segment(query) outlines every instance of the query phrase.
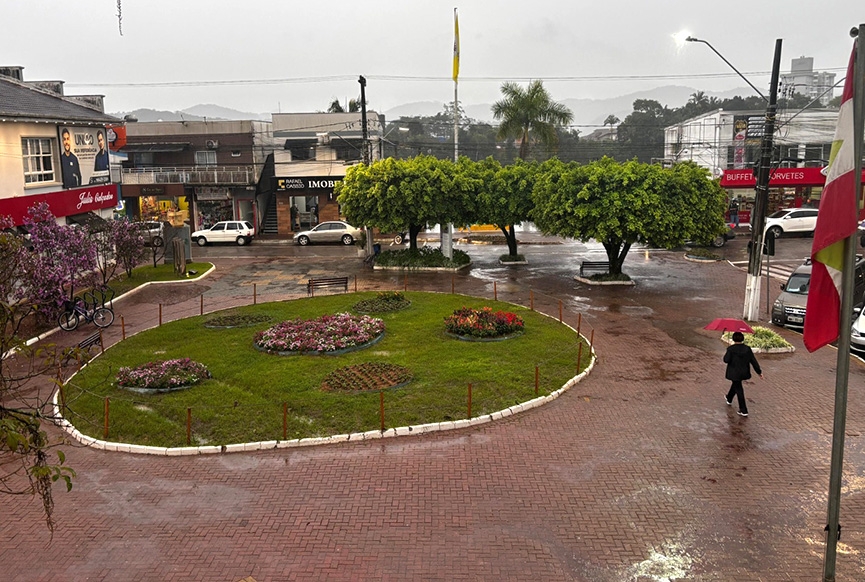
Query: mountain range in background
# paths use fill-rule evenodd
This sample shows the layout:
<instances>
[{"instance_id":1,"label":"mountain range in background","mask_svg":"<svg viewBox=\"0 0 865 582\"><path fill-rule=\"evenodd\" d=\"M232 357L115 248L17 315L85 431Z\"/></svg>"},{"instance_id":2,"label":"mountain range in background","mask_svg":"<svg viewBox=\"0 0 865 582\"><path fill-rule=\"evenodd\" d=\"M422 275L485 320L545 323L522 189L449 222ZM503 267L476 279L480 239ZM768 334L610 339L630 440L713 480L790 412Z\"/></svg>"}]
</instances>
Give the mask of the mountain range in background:
<instances>
[{"instance_id":1,"label":"mountain range in background","mask_svg":"<svg viewBox=\"0 0 865 582\"><path fill-rule=\"evenodd\" d=\"M698 89L682 86L665 86L607 99L566 98L557 100L569 108L574 114L573 125L584 135L603 127L604 120L611 114L623 120L632 113L634 101L640 99L654 100L672 109L683 106ZM129 115L142 122L165 121L242 120L271 120L271 113L254 113L241 111L212 104L200 104L180 111L164 111L149 109L139 109L127 112L115 112L111 114L121 118ZM423 101L399 105L383 112L387 120L393 121L402 117L433 116L444 110L445 102ZM492 123L491 103L471 104L461 103L466 115L470 118L481 122ZM744 88L721 92L704 92L707 97L715 97L721 100L740 95L749 97L750 91Z\"/></svg>"}]
</instances>

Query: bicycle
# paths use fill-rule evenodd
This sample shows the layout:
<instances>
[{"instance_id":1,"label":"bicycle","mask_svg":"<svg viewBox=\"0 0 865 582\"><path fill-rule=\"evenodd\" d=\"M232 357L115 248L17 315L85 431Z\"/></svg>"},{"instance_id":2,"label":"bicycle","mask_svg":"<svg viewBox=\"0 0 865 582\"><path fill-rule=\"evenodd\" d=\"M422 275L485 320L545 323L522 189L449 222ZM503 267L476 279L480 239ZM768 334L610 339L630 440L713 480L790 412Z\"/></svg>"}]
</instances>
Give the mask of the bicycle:
<instances>
[{"instance_id":1,"label":"bicycle","mask_svg":"<svg viewBox=\"0 0 865 582\"><path fill-rule=\"evenodd\" d=\"M94 323L97 327L104 328L110 326L114 320L114 314L112 309L102 306L97 308L94 302L94 309L89 309L83 300L79 297L76 297L72 300L65 300L64 305L65 311L59 316L58 321L60 328L66 331L71 331L76 329L82 319Z\"/></svg>"}]
</instances>

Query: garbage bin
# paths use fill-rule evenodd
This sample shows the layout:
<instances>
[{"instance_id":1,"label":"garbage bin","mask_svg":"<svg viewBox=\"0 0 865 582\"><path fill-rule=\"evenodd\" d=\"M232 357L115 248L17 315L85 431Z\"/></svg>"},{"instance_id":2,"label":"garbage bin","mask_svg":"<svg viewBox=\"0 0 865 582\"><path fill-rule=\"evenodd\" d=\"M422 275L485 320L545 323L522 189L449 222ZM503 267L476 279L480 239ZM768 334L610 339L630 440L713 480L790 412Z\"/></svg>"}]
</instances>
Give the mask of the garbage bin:
<instances>
[{"instance_id":1,"label":"garbage bin","mask_svg":"<svg viewBox=\"0 0 865 582\"><path fill-rule=\"evenodd\" d=\"M373 245L373 254L377 256L379 253L380 255L381 248L381 244L377 243L376 243L374 244Z\"/></svg>"}]
</instances>

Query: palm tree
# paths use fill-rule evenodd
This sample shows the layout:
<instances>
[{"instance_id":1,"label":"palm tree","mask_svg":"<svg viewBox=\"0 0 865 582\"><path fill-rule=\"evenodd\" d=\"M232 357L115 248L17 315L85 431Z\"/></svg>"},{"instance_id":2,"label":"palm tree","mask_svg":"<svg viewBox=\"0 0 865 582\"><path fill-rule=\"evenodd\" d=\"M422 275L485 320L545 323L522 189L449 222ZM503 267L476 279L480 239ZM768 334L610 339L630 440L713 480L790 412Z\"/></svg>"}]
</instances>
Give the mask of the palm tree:
<instances>
[{"instance_id":1,"label":"palm tree","mask_svg":"<svg viewBox=\"0 0 865 582\"><path fill-rule=\"evenodd\" d=\"M350 99L348 102L348 108L347 112L340 102L338 98L335 98L328 108L327 113L352 113L360 111L360 103L359 99Z\"/></svg>"},{"instance_id":2,"label":"palm tree","mask_svg":"<svg viewBox=\"0 0 865 582\"><path fill-rule=\"evenodd\" d=\"M612 129L614 125L618 124L621 120L614 114L609 114L603 122L603 126L609 125L611 129L609 135L609 139L612 140L613 138L613 134Z\"/></svg>"},{"instance_id":3,"label":"palm tree","mask_svg":"<svg viewBox=\"0 0 865 582\"><path fill-rule=\"evenodd\" d=\"M573 114L567 107L552 100L550 95L544 88L541 80L532 81L525 90L516 83L506 82L500 87L504 98L493 104L492 109L495 120L501 120L497 138L504 139L512 137L520 141L519 158L527 159L531 141L537 141L548 147L555 147L557 140L556 127L566 125L572 121Z\"/></svg>"}]
</instances>

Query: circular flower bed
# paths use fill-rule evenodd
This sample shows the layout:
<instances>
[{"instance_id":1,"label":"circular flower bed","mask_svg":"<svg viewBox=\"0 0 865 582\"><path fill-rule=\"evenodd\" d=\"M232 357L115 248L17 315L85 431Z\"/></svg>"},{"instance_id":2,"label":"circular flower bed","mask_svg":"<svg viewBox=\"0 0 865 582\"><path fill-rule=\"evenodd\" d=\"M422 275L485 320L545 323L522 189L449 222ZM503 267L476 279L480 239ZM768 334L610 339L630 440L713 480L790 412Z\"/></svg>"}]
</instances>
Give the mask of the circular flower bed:
<instances>
[{"instance_id":1,"label":"circular flower bed","mask_svg":"<svg viewBox=\"0 0 865 582\"><path fill-rule=\"evenodd\" d=\"M374 299L363 300L354 305L353 309L360 313L380 313L397 311L408 308L412 303L405 298L404 293L397 291L385 291L378 293Z\"/></svg>"},{"instance_id":2,"label":"circular flower bed","mask_svg":"<svg viewBox=\"0 0 865 582\"><path fill-rule=\"evenodd\" d=\"M128 367L121 367L118 371L116 378L118 387L129 390L146 393L157 393L184 389L212 377L209 371L204 365L187 358L150 362L134 368Z\"/></svg>"},{"instance_id":3,"label":"circular flower bed","mask_svg":"<svg viewBox=\"0 0 865 582\"><path fill-rule=\"evenodd\" d=\"M230 328L247 327L272 320L270 316L262 314L229 314L216 317L205 322L204 325L206 328L225 329Z\"/></svg>"},{"instance_id":4,"label":"circular flower bed","mask_svg":"<svg viewBox=\"0 0 865 582\"><path fill-rule=\"evenodd\" d=\"M445 328L447 332L462 338L475 339L502 338L523 332L524 327L523 319L513 313L501 311L493 312L490 307L484 307L480 310L464 307L455 311L452 315L445 318Z\"/></svg>"},{"instance_id":5,"label":"circular flower bed","mask_svg":"<svg viewBox=\"0 0 865 582\"><path fill-rule=\"evenodd\" d=\"M409 369L395 364L366 362L361 364L348 366L335 370L327 375L322 382L321 389L328 391L355 392L369 391L399 387L404 385L411 381L413 376Z\"/></svg>"},{"instance_id":6,"label":"circular flower bed","mask_svg":"<svg viewBox=\"0 0 865 582\"><path fill-rule=\"evenodd\" d=\"M382 320L365 315L357 317L347 313L340 313L335 315L325 315L312 320L297 319L280 323L256 334L254 341L256 348L269 353L286 354L300 353L307 354L342 353L353 348L369 345L383 335L385 326Z\"/></svg>"}]
</instances>

